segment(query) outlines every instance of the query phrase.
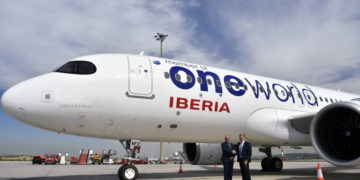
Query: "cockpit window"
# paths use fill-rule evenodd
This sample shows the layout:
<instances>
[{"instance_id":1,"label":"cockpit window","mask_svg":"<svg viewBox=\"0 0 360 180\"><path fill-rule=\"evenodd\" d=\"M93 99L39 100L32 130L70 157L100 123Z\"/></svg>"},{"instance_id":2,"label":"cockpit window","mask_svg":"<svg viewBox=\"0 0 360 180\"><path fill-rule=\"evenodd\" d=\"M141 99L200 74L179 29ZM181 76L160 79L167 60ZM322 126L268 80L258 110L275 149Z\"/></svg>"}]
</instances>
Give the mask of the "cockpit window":
<instances>
[{"instance_id":1,"label":"cockpit window","mask_svg":"<svg viewBox=\"0 0 360 180\"><path fill-rule=\"evenodd\" d=\"M96 72L96 67L93 63L86 61L70 61L56 70L54 71L57 72L63 73L78 74L85 75L92 74Z\"/></svg>"}]
</instances>

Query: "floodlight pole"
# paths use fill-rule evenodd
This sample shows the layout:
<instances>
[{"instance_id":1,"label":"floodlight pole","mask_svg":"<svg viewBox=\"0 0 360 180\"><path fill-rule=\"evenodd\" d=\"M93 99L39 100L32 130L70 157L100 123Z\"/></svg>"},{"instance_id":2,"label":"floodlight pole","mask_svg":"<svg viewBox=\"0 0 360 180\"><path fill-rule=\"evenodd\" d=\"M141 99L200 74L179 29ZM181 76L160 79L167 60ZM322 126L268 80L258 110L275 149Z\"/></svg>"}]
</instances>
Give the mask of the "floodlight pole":
<instances>
[{"instance_id":1,"label":"floodlight pole","mask_svg":"<svg viewBox=\"0 0 360 180\"><path fill-rule=\"evenodd\" d=\"M163 55L163 51L162 44L164 40L165 40L168 35L166 34L158 33L154 36L157 41L160 41L160 56L162 59ZM164 146L163 142L160 142L160 158L159 156L160 163L162 163L164 158Z\"/></svg>"},{"instance_id":2,"label":"floodlight pole","mask_svg":"<svg viewBox=\"0 0 360 180\"><path fill-rule=\"evenodd\" d=\"M160 56L162 59L163 55L163 51L162 44L163 40L161 40L160 43Z\"/></svg>"},{"instance_id":3,"label":"floodlight pole","mask_svg":"<svg viewBox=\"0 0 360 180\"><path fill-rule=\"evenodd\" d=\"M162 59L163 55L163 50L162 45L163 41L167 38L168 35L166 34L158 33L154 36L156 40L160 41L160 56Z\"/></svg>"}]
</instances>

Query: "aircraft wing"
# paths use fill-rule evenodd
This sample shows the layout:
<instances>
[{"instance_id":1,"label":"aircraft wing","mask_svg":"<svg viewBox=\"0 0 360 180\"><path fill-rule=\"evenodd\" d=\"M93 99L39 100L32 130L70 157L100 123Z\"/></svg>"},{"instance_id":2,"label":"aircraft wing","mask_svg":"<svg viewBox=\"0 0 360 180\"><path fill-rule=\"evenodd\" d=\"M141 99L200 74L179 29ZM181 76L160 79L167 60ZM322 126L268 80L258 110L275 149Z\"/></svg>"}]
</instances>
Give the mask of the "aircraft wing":
<instances>
[{"instance_id":1,"label":"aircraft wing","mask_svg":"<svg viewBox=\"0 0 360 180\"><path fill-rule=\"evenodd\" d=\"M316 114L317 113L307 113L309 114L304 114L292 116L289 119L290 122L292 127L296 130L303 133L309 134L310 132L310 127L312 120Z\"/></svg>"}]
</instances>

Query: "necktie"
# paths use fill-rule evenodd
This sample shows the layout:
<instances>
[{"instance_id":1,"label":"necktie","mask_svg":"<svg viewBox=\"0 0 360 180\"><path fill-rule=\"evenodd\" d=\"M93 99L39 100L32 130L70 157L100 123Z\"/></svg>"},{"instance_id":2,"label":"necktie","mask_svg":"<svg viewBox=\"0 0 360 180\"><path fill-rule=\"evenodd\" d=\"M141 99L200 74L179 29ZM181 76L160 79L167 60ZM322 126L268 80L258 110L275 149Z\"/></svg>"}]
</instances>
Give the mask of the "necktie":
<instances>
[{"instance_id":1,"label":"necktie","mask_svg":"<svg viewBox=\"0 0 360 180\"><path fill-rule=\"evenodd\" d=\"M240 151L239 153L241 158L242 156L242 154L243 142L240 144L239 152Z\"/></svg>"}]
</instances>

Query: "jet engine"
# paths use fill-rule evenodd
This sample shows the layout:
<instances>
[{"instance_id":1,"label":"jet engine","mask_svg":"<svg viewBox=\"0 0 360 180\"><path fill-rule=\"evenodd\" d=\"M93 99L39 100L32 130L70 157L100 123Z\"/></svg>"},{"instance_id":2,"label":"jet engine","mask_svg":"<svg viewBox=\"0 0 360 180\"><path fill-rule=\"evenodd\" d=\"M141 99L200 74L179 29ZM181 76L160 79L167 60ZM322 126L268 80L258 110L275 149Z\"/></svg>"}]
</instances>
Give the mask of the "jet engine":
<instances>
[{"instance_id":1,"label":"jet engine","mask_svg":"<svg viewBox=\"0 0 360 180\"><path fill-rule=\"evenodd\" d=\"M183 150L187 159L191 164L196 165L211 165L220 164L222 163L221 159L222 155L221 143L214 144L202 143L184 143L183 146Z\"/></svg>"},{"instance_id":2,"label":"jet engine","mask_svg":"<svg viewBox=\"0 0 360 180\"><path fill-rule=\"evenodd\" d=\"M353 101L341 102L332 104L325 107L320 111L317 114L313 119L311 123L310 130L310 134L312 143L315 149L324 159L333 164L339 166L353 166L360 165L360 101Z\"/></svg>"}]
</instances>

